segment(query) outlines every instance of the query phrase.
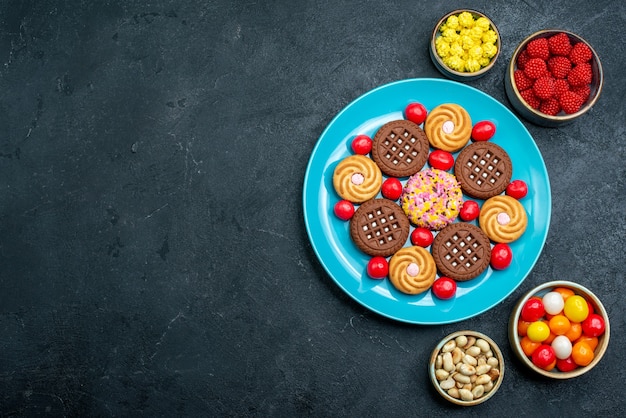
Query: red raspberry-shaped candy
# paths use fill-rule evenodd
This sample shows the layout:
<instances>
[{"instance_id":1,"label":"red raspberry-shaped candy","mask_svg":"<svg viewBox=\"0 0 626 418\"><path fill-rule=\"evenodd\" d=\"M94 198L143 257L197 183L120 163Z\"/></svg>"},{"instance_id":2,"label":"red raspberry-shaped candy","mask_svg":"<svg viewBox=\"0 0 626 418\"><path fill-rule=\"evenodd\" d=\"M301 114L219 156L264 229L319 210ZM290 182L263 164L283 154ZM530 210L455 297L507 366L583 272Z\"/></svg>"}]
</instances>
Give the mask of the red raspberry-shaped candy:
<instances>
[{"instance_id":1,"label":"red raspberry-shaped candy","mask_svg":"<svg viewBox=\"0 0 626 418\"><path fill-rule=\"evenodd\" d=\"M432 244L434 238L432 233L429 229L421 227L416 227L413 231L410 236L411 243L416 246L427 247Z\"/></svg>"},{"instance_id":2,"label":"red raspberry-shaped candy","mask_svg":"<svg viewBox=\"0 0 626 418\"><path fill-rule=\"evenodd\" d=\"M460 218L464 221L469 222L477 218L480 214L480 208L479 204L475 201L471 200L466 200L462 205L459 214Z\"/></svg>"},{"instance_id":3,"label":"red raspberry-shaped candy","mask_svg":"<svg viewBox=\"0 0 626 418\"><path fill-rule=\"evenodd\" d=\"M568 114L574 113L578 111L584 102L581 97L572 91L568 91L561 95L559 102L563 111Z\"/></svg>"},{"instance_id":4,"label":"red raspberry-shaped candy","mask_svg":"<svg viewBox=\"0 0 626 418\"><path fill-rule=\"evenodd\" d=\"M372 145L372 139L366 135L361 134L356 136L353 140L351 144L352 150L357 154L363 155L367 155L371 151Z\"/></svg>"},{"instance_id":5,"label":"red raspberry-shaped candy","mask_svg":"<svg viewBox=\"0 0 626 418\"><path fill-rule=\"evenodd\" d=\"M396 178L390 177L383 182L381 188L381 192L384 197L391 200L398 200L402 193L402 185L400 181Z\"/></svg>"},{"instance_id":6,"label":"red raspberry-shaped candy","mask_svg":"<svg viewBox=\"0 0 626 418\"><path fill-rule=\"evenodd\" d=\"M531 58L539 58L543 60L547 60L550 56L549 46L547 38L538 38L533 40L528 43L526 49L528 53Z\"/></svg>"},{"instance_id":7,"label":"red raspberry-shaped candy","mask_svg":"<svg viewBox=\"0 0 626 418\"><path fill-rule=\"evenodd\" d=\"M568 91L570 91L570 86L567 80L565 79L556 79L555 81L554 88L555 90L554 95L557 99L564 93Z\"/></svg>"},{"instance_id":8,"label":"red raspberry-shaped candy","mask_svg":"<svg viewBox=\"0 0 626 418\"><path fill-rule=\"evenodd\" d=\"M374 256L369 260L367 267L367 272L370 277L374 279L382 279L386 277L388 273L389 268L387 259L381 256Z\"/></svg>"},{"instance_id":9,"label":"red raspberry-shaped candy","mask_svg":"<svg viewBox=\"0 0 626 418\"><path fill-rule=\"evenodd\" d=\"M587 62L591 60L592 56L592 52L590 48L583 42L578 42L580 43L575 44L572 49L569 55L570 59L573 64L578 64Z\"/></svg>"},{"instance_id":10,"label":"red raspberry-shaped candy","mask_svg":"<svg viewBox=\"0 0 626 418\"><path fill-rule=\"evenodd\" d=\"M584 101L588 100L589 97L591 92L589 85L583 85L581 86L577 86L571 89L571 91L572 91L581 97Z\"/></svg>"},{"instance_id":11,"label":"red raspberry-shaped candy","mask_svg":"<svg viewBox=\"0 0 626 418\"><path fill-rule=\"evenodd\" d=\"M514 81L516 86L519 91L525 90L532 87L533 83L533 80L529 78L525 75L524 71L520 69L514 71Z\"/></svg>"},{"instance_id":12,"label":"red raspberry-shaped candy","mask_svg":"<svg viewBox=\"0 0 626 418\"><path fill-rule=\"evenodd\" d=\"M347 220L351 219L355 212L354 205L349 201L344 199L337 202L334 207L334 212L337 217L342 220Z\"/></svg>"},{"instance_id":13,"label":"red raspberry-shaped candy","mask_svg":"<svg viewBox=\"0 0 626 418\"><path fill-rule=\"evenodd\" d=\"M528 54L527 50L525 49L518 55L517 64L518 69L524 70L526 64L531 57Z\"/></svg>"},{"instance_id":14,"label":"red raspberry-shaped candy","mask_svg":"<svg viewBox=\"0 0 626 418\"><path fill-rule=\"evenodd\" d=\"M540 100L536 97L532 88L528 89L520 92L520 94L523 99L531 108L538 109L540 105Z\"/></svg>"},{"instance_id":15,"label":"red raspberry-shaped candy","mask_svg":"<svg viewBox=\"0 0 626 418\"><path fill-rule=\"evenodd\" d=\"M519 200L525 197L528 193L528 186L525 181L518 179L514 180L508 184L505 190L505 194L516 199Z\"/></svg>"},{"instance_id":16,"label":"red raspberry-shaped candy","mask_svg":"<svg viewBox=\"0 0 626 418\"><path fill-rule=\"evenodd\" d=\"M562 32L548 38L548 44L550 53L554 55L563 56L568 56L572 48L570 40L567 34Z\"/></svg>"},{"instance_id":17,"label":"red raspberry-shaped candy","mask_svg":"<svg viewBox=\"0 0 626 418\"><path fill-rule=\"evenodd\" d=\"M549 70L554 78L561 79L566 78L568 74L572 67L570 60L564 56L553 56L548 60L547 65Z\"/></svg>"},{"instance_id":18,"label":"red raspberry-shaped candy","mask_svg":"<svg viewBox=\"0 0 626 418\"><path fill-rule=\"evenodd\" d=\"M533 90L536 97L542 100L550 98L554 95L554 84L555 78L548 76L538 78L533 85Z\"/></svg>"},{"instance_id":19,"label":"red raspberry-shaped candy","mask_svg":"<svg viewBox=\"0 0 626 418\"><path fill-rule=\"evenodd\" d=\"M542 113L553 116L558 114L561 110L561 107L558 100L556 98L552 97L542 101L541 102L539 109Z\"/></svg>"},{"instance_id":20,"label":"red raspberry-shaped candy","mask_svg":"<svg viewBox=\"0 0 626 418\"><path fill-rule=\"evenodd\" d=\"M526 76L532 79L536 79L545 75L547 71L547 66L546 61L540 58L532 58L525 64L524 72Z\"/></svg>"},{"instance_id":21,"label":"red raspberry-shaped candy","mask_svg":"<svg viewBox=\"0 0 626 418\"><path fill-rule=\"evenodd\" d=\"M568 74L567 79L571 87L586 85L591 83L593 77L592 72L591 65L588 63L582 63L575 66Z\"/></svg>"}]
</instances>

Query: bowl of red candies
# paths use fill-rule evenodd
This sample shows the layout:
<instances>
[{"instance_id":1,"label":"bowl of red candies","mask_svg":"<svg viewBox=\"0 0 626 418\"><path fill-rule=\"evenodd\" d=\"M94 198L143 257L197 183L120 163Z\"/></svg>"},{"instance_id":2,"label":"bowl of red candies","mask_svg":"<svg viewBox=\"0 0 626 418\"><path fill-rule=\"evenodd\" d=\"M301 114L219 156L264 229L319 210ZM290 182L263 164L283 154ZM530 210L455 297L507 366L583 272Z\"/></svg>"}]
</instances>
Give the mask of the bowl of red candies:
<instances>
[{"instance_id":1,"label":"bowl of red candies","mask_svg":"<svg viewBox=\"0 0 626 418\"><path fill-rule=\"evenodd\" d=\"M541 30L530 35L519 44L513 54L505 75L505 90L508 98L515 110L528 121L544 127L559 127L572 122L590 110L598 100L603 86L603 71L599 57L589 43L576 34L563 30Z\"/></svg>"},{"instance_id":2,"label":"bowl of red candies","mask_svg":"<svg viewBox=\"0 0 626 418\"><path fill-rule=\"evenodd\" d=\"M610 335L609 317L599 298L582 285L567 281L551 281L538 286L526 293L517 303L510 317L509 324L509 340L514 353L524 365L543 376L556 379L567 379L579 376L589 371L601 360L608 346Z\"/></svg>"}]
</instances>

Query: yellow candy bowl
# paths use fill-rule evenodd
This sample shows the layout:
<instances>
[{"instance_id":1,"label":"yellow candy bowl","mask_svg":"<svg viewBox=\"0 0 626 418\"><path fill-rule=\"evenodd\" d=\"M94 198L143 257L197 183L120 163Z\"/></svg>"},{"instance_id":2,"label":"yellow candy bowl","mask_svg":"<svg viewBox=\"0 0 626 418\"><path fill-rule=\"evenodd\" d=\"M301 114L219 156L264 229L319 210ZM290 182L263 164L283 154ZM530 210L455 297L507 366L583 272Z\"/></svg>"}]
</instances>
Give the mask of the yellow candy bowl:
<instances>
[{"instance_id":1,"label":"yellow candy bowl","mask_svg":"<svg viewBox=\"0 0 626 418\"><path fill-rule=\"evenodd\" d=\"M498 29L491 19L481 12L469 9L460 9L449 12L440 19L435 26L432 33L429 48L431 59L438 70L448 78L458 81L470 81L480 78L493 68L501 50L501 39Z\"/></svg>"}]
</instances>

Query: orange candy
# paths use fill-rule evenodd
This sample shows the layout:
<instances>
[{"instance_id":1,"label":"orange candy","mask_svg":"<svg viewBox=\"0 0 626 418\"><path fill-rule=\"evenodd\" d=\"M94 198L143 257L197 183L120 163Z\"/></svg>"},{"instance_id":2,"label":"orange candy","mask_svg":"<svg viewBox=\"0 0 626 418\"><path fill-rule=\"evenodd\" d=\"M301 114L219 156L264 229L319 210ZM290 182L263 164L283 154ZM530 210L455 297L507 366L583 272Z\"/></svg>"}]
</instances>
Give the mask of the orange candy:
<instances>
[{"instance_id":1,"label":"orange candy","mask_svg":"<svg viewBox=\"0 0 626 418\"><path fill-rule=\"evenodd\" d=\"M543 369L547 371L551 371L555 368L557 361L556 359L546 367Z\"/></svg>"},{"instance_id":2,"label":"orange candy","mask_svg":"<svg viewBox=\"0 0 626 418\"><path fill-rule=\"evenodd\" d=\"M586 366L590 364L594 357L594 352L587 342L583 341L577 341L572 348L572 353L571 355L575 363L580 366Z\"/></svg>"},{"instance_id":3,"label":"orange candy","mask_svg":"<svg viewBox=\"0 0 626 418\"><path fill-rule=\"evenodd\" d=\"M559 293L563 298L563 300L565 300L569 297L575 294L574 291L568 288L560 287L556 287L558 288L554 288L552 291Z\"/></svg>"},{"instance_id":4,"label":"orange candy","mask_svg":"<svg viewBox=\"0 0 626 418\"><path fill-rule=\"evenodd\" d=\"M520 345L522 349L522 350L527 356L531 356L536 349L540 346L541 346L541 342L535 342L531 340L528 336L524 336L520 341Z\"/></svg>"},{"instance_id":5,"label":"orange candy","mask_svg":"<svg viewBox=\"0 0 626 418\"><path fill-rule=\"evenodd\" d=\"M562 315L556 315L549 319L549 326L551 331L556 335L564 335L568 332L571 326L570 320L566 316Z\"/></svg>"},{"instance_id":6,"label":"orange candy","mask_svg":"<svg viewBox=\"0 0 626 418\"><path fill-rule=\"evenodd\" d=\"M551 331L548 336L542 343L545 344L551 344L556 337L556 335Z\"/></svg>"},{"instance_id":7,"label":"orange candy","mask_svg":"<svg viewBox=\"0 0 626 418\"><path fill-rule=\"evenodd\" d=\"M521 320L523 319L519 319L518 322L518 335L521 337L526 336L528 328L531 323L532 322Z\"/></svg>"},{"instance_id":8,"label":"orange candy","mask_svg":"<svg viewBox=\"0 0 626 418\"><path fill-rule=\"evenodd\" d=\"M572 342L576 341L577 339L581 337L582 333L582 327L580 323L572 322L571 321L569 330L564 334Z\"/></svg>"},{"instance_id":9,"label":"orange candy","mask_svg":"<svg viewBox=\"0 0 626 418\"><path fill-rule=\"evenodd\" d=\"M592 337L584 335L582 336L581 336L575 341L576 343L580 342L584 342L588 344L590 348L591 348L594 352L597 347L598 343L599 342L597 337Z\"/></svg>"}]
</instances>

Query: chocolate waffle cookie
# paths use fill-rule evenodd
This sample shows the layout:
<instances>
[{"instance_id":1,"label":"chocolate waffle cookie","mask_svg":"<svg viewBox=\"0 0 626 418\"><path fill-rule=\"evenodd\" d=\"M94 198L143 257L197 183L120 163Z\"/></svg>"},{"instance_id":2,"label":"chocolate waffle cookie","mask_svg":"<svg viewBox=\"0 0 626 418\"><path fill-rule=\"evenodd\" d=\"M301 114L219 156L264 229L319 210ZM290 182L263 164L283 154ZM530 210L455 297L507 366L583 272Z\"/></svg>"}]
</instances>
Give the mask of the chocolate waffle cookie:
<instances>
[{"instance_id":1,"label":"chocolate waffle cookie","mask_svg":"<svg viewBox=\"0 0 626 418\"><path fill-rule=\"evenodd\" d=\"M407 241L410 229L410 222L399 205L389 199L379 198L367 201L359 206L350 221L350 236L359 249L368 255L387 257L397 252Z\"/></svg>"},{"instance_id":2,"label":"chocolate waffle cookie","mask_svg":"<svg viewBox=\"0 0 626 418\"><path fill-rule=\"evenodd\" d=\"M371 152L372 158L380 168L382 172L389 176L398 177L404 177L412 175L422 169L428 159L429 149L429 143L425 133L417 124L407 120L396 120L384 124L377 132L374 137Z\"/></svg>"},{"instance_id":3,"label":"chocolate waffle cookie","mask_svg":"<svg viewBox=\"0 0 626 418\"><path fill-rule=\"evenodd\" d=\"M490 240L481 229L470 223L461 222L449 225L438 233L432 244L431 251L439 272L445 276L452 278L458 281L464 281L469 280L478 276L489 266L491 255L491 251Z\"/></svg>"},{"instance_id":4,"label":"chocolate waffle cookie","mask_svg":"<svg viewBox=\"0 0 626 418\"><path fill-rule=\"evenodd\" d=\"M512 172L512 163L509 156L503 148L490 141L476 142L466 147L458 154L454 168L454 172L461 185L462 190L468 195L480 199L486 199L498 195L504 191L511 180Z\"/></svg>"}]
</instances>

